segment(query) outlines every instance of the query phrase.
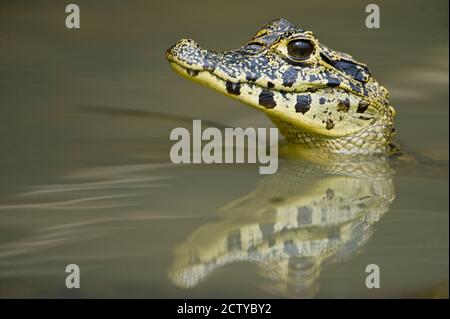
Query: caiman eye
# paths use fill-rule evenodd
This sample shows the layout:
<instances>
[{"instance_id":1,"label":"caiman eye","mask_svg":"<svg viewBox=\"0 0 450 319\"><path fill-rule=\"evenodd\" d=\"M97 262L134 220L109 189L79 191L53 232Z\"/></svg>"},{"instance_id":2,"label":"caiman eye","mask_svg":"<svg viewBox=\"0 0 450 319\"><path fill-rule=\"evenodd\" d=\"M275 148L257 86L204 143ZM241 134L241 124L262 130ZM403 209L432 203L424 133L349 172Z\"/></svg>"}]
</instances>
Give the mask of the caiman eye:
<instances>
[{"instance_id":1,"label":"caiman eye","mask_svg":"<svg viewBox=\"0 0 450 319\"><path fill-rule=\"evenodd\" d=\"M312 53L314 49L314 47L311 41L305 39L301 39L297 40L293 40L287 44L287 51L290 58L296 60L304 60L309 58L309 57Z\"/></svg>"}]
</instances>

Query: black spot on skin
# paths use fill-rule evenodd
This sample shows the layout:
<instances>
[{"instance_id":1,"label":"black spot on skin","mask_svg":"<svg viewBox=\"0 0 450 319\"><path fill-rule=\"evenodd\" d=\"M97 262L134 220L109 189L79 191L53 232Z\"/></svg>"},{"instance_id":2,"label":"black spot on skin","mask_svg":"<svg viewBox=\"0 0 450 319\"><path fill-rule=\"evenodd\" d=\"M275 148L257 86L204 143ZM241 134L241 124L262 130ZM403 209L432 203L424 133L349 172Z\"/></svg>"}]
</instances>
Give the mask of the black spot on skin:
<instances>
[{"instance_id":1,"label":"black spot on skin","mask_svg":"<svg viewBox=\"0 0 450 319\"><path fill-rule=\"evenodd\" d=\"M259 39L258 40L265 43L266 45L270 45L274 42L279 38L279 36L276 32L275 34L271 33L272 34L267 34L263 36L259 37Z\"/></svg>"},{"instance_id":2,"label":"black spot on skin","mask_svg":"<svg viewBox=\"0 0 450 319\"><path fill-rule=\"evenodd\" d=\"M312 100L310 96L308 95L298 95L297 97L297 101L295 107L296 112L301 112L299 113L305 114L308 110L309 112L311 102Z\"/></svg>"},{"instance_id":3,"label":"black spot on skin","mask_svg":"<svg viewBox=\"0 0 450 319\"><path fill-rule=\"evenodd\" d=\"M309 88L305 91L312 93L314 93L318 91L318 88Z\"/></svg>"},{"instance_id":4,"label":"black spot on skin","mask_svg":"<svg viewBox=\"0 0 450 319\"><path fill-rule=\"evenodd\" d=\"M330 119L329 118L326 122L326 129L328 130L332 130L330 129L334 128L334 122Z\"/></svg>"},{"instance_id":5,"label":"black spot on skin","mask_svg":"<svg viewBox=\"0 0 450 319\"><path fill-rule=\"evenodd\" d=\"M363 88L362 90L362 94L365 96L368 96L369 93L368 93L367 89ZM388 105L387 101L386 100L384 104L387 105Z\"/></svg>"},{"instance_id":6,"label":"black spot on skin","mask_svg":"<svg viewBox=\"0 0 450 319\"><path fill-rule=\"evenodd\" d=\"M189 75L193 77L197 76L199 73L199 71L197 70L187 69L188 76Z\"/></svg>"},{"instance_id":7,"label":"black spot on skin","mask_svg":"<svg viewBox=\"0 0 450 319\"><path fill-rule=\"evenodd\" d=\"M340 85L341 81L337 78L329 76L327 78L327 85L330 87L336 87Z\"/></svg>"},{"instance_id":8,"label":"black spot on skin","mask_svg":"<svg viewBox=\"0 0 450 319\"><path fill-rule=\"evenodd\" d=\"M348 83L352 90L356 92L365 95L363 96L367 96L368 95L367 91L362 92L361 89L361 88L358 84L358 86L353 83L354 82L349 81Z\"/></svg>"},{"instance_id":9,"label":"black spot on skin","mask_svg":"<svg viewBox=\"0 0 450 319\"><path fill-rule=\"evenodd\" d=\"M249 73L247 73L246 76L246 80L250 82L255 82L259 77L256 76L256 75Z\"/></svg>"},{"instance_id":10,"label":"black spot on skin","mask_svg":"<svg viewBox=\"0 0 450 319\"><path fill-rule=\"evenodd\" d=\"M360 116L359 115L359 119L364 120L371 120L371 118L370 117Z\"/></svg>"},{"instance_id":11,"label":"black spot on skin","mask_svg":"<svg viewBox=\"0 0 450 319\"><path fill-rule=\"evenodd\" d=\"M309 81L311 82L315 82L320 79L319 78L318 76L313 74L314 75L309 75Z\"/></svg>"},{"instance_id":12,"label":"black spot on skin","mask_svg":"<svg viewBox=\"0 0 450 319\"><path fill-rule=\"evenodd\" d=\"M259 96L259 104L267 108L273 108L276 106L276 102L275 102L273 93L268 90L265 90L263 89Z\"/></svg>"},{"instance_id":13,"label":"black spot on skin","mask_svg":"<svg viewBox=\"0 0 450 319\"><path fill-rule=\"evenodd\" d=\"M239 83L233 83L229 81L227 81L226 84L226 89L229 94L236 95L240 95L240 89L241 87Z\"/></svg>"},{"instance_id":14,"label":"black spot on skin","mask_svg":"<svg viewBox=\"0 0 450 319\"><path fill-rule=\"evenodd\" d=\"M357 113L364 113L367 109L369 105L369 103L368 102L364 100L360 100L359 105L358 103Z\"/></svg>"},{"instance_id":15,"label":"black spot on skin","mask_svg":"<svg viewBox=\"0 0 450 319\"><path fill-rule=\"evenodd\" d=\"M319 100L319 102L322 106L326 101L327 100L323 97L322 96Z\"/></svg>"},{"instance_id":16,"label":"black spot on skin","mask_svg":"<svg viewBox=\"0 0 450 319\"><path fill-rule=\"evenodd\" d=\"M275 85L273 85L275 84L269 81L267 84L267 87L270 88L274 88Z\"/></svg>"},{"instance_id":17,"label":"black spot on skin","mask_svg":"<svg viewBox=\"0 0 450 319\"><path fill-rule=\"evenodd\" d=\"M335 68L336 68L351 76L358 81L362 82L366 82L368 77L370 76L370 73L367 67L360 65L358 65L350 61L345 60L341 60L339 61L335 61L334 64Z\"/></svg>"},{"instance_id":18,"label":"black spot on skin","mask_svg":"<svg viewBox=\"0 0 450 319\"><path fill-rule=\"evenodd\" d=\"M243 54L256 54L262 51L264 47L262 44L258 43L250 43L245 45L239 50L237 51L242 51Z\"/></svg>"},{"instance_id":19,"label":"black spot on skin","mask_svg":"<svg viewBox=\"0 0 450 319\"><path fill-rule=\"evenodd\" d=\"M291 67L289 67L283 74L282 79L283 77L283 85L287 87L291 87L296 81L298 73L298 72L295 68Z\"/></svg>"},{"instance_id":20,"label":"black spot on skin","mask_svg":"<svg viewBox=\"0 0 450 319\"><path fill-rule=\"evenodd\" d=\"M337 110L340 112L348 112L348 111L350 107L350 102L348 98L345 99L340 101L337 107Z\"/></svg>"}]
</instances>

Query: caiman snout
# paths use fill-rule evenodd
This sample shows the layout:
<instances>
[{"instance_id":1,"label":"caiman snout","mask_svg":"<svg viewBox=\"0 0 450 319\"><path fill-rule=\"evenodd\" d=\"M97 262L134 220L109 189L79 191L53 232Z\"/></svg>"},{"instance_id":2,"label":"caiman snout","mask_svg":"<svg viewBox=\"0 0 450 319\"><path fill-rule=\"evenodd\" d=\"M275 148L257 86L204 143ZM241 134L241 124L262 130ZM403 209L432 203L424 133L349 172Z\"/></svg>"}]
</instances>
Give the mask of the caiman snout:
<instances>
[{"instance_id":1,"label":"caiman snout","mask_svg":"<svg viewBox=\"0 0 450 319\"><path fill-rule=\"evenodd\" d=\"M205 50L202 50L197 42L191 39L182 39L166 51L166 57L170 62L174 62L179 64L184 67L189 68L195 68L196 65L201 65L205 58L206 52Z\"/></svg>"}]
</instances>

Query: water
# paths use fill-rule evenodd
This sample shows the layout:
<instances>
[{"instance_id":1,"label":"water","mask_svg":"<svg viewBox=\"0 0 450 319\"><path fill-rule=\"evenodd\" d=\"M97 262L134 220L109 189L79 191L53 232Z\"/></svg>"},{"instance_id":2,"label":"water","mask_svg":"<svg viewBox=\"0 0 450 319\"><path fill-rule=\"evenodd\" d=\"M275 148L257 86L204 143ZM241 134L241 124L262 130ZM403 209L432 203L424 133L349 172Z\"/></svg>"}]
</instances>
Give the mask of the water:
<instances>
[{"instance_id":1,"label":"water","mask_svg":"<svg viewBox=\"0 0 450 319\"><path fill-rule=\"evenodd\" d=\"M108 1L79 1L82 19L80 30L66 30L64 5L56 1L16 2L2 3L0 13L0 297L131 297L148 298L187 297L391 297L448 296L448 1L413 1L406 6L400 1L381 2L382 26L378 31L364 28L364 4L357 1L339 2L247 2L237 5L230 2L134 2L130 4ZM349 174L333 174L332 166L282 157L279 170L274 176L260 176L256 165L173 165L169 158L169 133L175 126L191 127L193 118L211 122L218 127L268 127L272 125L262 114L176 76L164 60L164 51L181 37L191 37L207 48L220 50L240 47L263 23L281 16L300 26L313 30L322 42L335 49L349 52L370 66L376 78L390 90L392 104L397 108L397 141L411 158L428 158L425 163L408 160L389 162L354 162ZM65 288L65 266L74 262L81 267L81 290ZM365 288L365 266L374 263L381 269L381 289ZM342 198L344 205L329 204Z\"/></svg>"}]
</instances>

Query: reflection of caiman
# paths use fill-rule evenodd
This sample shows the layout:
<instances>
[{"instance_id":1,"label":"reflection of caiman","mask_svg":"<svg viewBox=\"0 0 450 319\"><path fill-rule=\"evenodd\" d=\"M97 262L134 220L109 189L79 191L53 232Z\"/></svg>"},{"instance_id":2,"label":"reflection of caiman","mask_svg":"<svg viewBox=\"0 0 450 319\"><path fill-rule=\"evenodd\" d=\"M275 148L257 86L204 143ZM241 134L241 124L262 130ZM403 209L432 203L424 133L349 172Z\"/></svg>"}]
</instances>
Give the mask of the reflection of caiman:
<instances>
[{"instance_id":1,"label":"reflection of caiman","mask_svg":"<svg viewBox=\"0 0 450 319\"><path fill-rule=\"evenodd\" d=\"M182 287L194 287L216 269L233 262L244 261L255 263L261 266L263 276L269 278L273 281L268 287L288 296L313 296L317 289L317 281L323 261L329 259L341 259L354 253L371 235L373 224L378 221L387 210L394 197L393 175L386 157L380 156L349 157L344 155L338 159L330 154L329 158L320 157L320 163L313 159L305 160L290 160L283 163L276 174L262 180L255 191L228 204L220 210L222 221L204 225L192 233L190 237L176 249L174 262L168 274L174 283Z\"/></svg>"}]
</instances>

